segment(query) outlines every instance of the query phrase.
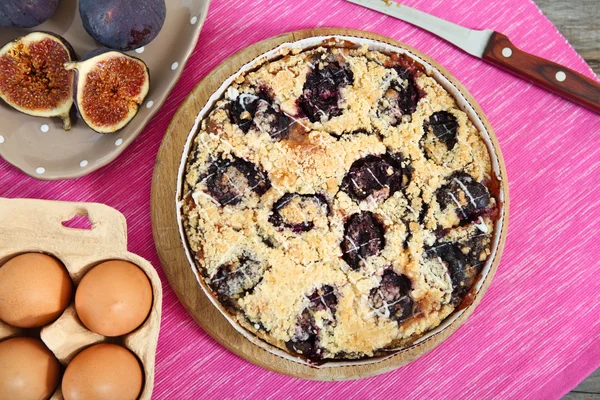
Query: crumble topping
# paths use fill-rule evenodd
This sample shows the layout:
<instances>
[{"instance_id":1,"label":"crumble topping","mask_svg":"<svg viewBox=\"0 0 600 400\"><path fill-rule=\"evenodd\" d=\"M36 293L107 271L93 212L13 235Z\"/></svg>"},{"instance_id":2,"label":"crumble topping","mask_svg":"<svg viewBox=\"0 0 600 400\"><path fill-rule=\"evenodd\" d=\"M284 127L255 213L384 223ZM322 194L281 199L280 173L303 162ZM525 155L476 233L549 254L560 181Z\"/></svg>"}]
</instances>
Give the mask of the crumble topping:
<instances>
[{"instance_id":1,"label":"crumble topping","mask_svg":"<svg viewBox=\"0 0 600 400\"><path fill-rule=\"evenodd\" d=\"M490 156L481 136L454 98L419 65L404 55L389 55L363 48L320 48L292 53L239 77L202 123L187 161L182 213L185 232L201 275L216 297L243 327L275 346L311 360L352 359L372 356L391 348L403 347L438 325L460 305L490 254L491 238L499 204L490 189L492 174Z\"/></svg>"}]
</instances>

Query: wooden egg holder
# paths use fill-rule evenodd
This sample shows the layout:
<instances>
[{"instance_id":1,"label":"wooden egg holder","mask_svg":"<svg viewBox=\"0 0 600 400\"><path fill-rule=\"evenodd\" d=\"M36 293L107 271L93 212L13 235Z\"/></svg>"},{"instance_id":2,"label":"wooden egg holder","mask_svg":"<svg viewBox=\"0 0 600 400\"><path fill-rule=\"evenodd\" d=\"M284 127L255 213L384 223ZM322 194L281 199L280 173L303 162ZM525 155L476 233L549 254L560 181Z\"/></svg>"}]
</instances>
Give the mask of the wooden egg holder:
<instances>
[{"instance_id":1,"label":"wooden egg holder","mask_svg":"<svg viewBox=\"0 0 600 400\"><path fill-rule=\"evenodd\" d=\"M139 400L150 400L154 383L155 356L160 325L162 302L162 285L157 273L150 263L144 259L127 251L127 229L125 217L116 210L105 205L92 203L76 203L23 199L0 199L0 266L13 257L27 252L41 252L55 257L63 263L68 271L75 288L83 276L92 268L102 262L115 259L128 261L140 267L147 275L152 285L153 293L153 302L151 311L144 323L130 334L115 338L109 338L89 331L81 322L76 314L73 300L61 316L54 322L42 328L39 335L41 339L64 367L83 349L97 343L114 343L122 345L134 353L141 362L145 376L144 385ZM31 336L31 330L24 330L7 325L0 321L0 340L21 335ZM76 216L87 216L92 225L91 229L79 229L66 227L62 223L70 220ZM63 396L59 385L51 400L62 400Z\"/></svg>"}]
</instances>

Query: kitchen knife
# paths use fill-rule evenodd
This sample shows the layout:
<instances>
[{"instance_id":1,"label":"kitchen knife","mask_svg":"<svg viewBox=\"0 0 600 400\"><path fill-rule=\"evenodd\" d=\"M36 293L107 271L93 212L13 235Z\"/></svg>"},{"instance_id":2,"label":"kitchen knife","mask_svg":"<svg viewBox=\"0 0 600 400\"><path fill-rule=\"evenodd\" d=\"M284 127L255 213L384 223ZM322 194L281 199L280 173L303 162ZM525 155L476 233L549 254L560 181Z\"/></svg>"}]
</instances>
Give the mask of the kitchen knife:
<instances>
[{"instance_id":1,"label":"kitchen knife","mask_svg":"<svg viewBox=\"0 0 600 400\"><path fill-rule=\"evenodd\" d=\"M590 109L600 114L600 83L593 80L577 72L553 62L525 52L516 47L504 34L490 30L474 30L463 27L399 3L389 0L345 0L353 3L371 9L407 22L426 30L442 38L468 53L504 69L518 76Z\"/></svg>"}]
</instances>

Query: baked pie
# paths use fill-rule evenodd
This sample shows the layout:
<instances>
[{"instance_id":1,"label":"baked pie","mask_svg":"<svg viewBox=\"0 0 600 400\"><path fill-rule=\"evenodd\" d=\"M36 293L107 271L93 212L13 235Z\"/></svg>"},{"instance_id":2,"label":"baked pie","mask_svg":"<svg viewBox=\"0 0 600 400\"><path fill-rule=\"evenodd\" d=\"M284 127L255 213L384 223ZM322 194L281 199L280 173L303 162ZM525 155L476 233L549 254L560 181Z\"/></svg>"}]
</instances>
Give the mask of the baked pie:
<instances>
[{"instance_id":1,"label":"baked pie","mask_svg":"<svg viewBox=\"0 0 600 400\"><path fill-rule=\"evenodd\" d=\"M406 346L439 324L463 303L490 254L492 237L500 206L489 151L480 133L452 97L420 64L404 54L385 54L365 47L323 47L291 52L238 77L204 119L194 139L185 168L182 209L183 227L199 272L213 295L240 325L267 342L300 357L317 362L370 357Z\"/></svg>"}]
</instances>

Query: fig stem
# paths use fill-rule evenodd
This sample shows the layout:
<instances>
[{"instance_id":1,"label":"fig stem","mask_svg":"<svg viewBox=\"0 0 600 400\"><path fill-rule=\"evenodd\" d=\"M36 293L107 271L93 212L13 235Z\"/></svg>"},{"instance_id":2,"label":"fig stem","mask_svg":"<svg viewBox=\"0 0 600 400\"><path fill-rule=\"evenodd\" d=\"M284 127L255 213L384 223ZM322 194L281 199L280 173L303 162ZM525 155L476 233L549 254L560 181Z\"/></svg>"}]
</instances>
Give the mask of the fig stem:
<instances>
[{"instance_id":1,"label":"fig stem","mask_svg":"<svg viewBox=\"0 0 600 400\"><path fill-rule=\"evenodd\" d=\"M64 64L65 71L66 70L70 71L73 70L78 69L79 63L77 62L68 62Z\"/></svg>"},{"instance_id":2,"label":"fig stem","mask_svg":"<svg viewBox=\"0 0 600 400\"><path fill-rule=\"evenodd\" d=\"M67 112L67 114L59 116L62 120L63 122L63 129L66 131L70 131L72 127L72 122L69 114Z\"/></svg>"}]
</instances>

